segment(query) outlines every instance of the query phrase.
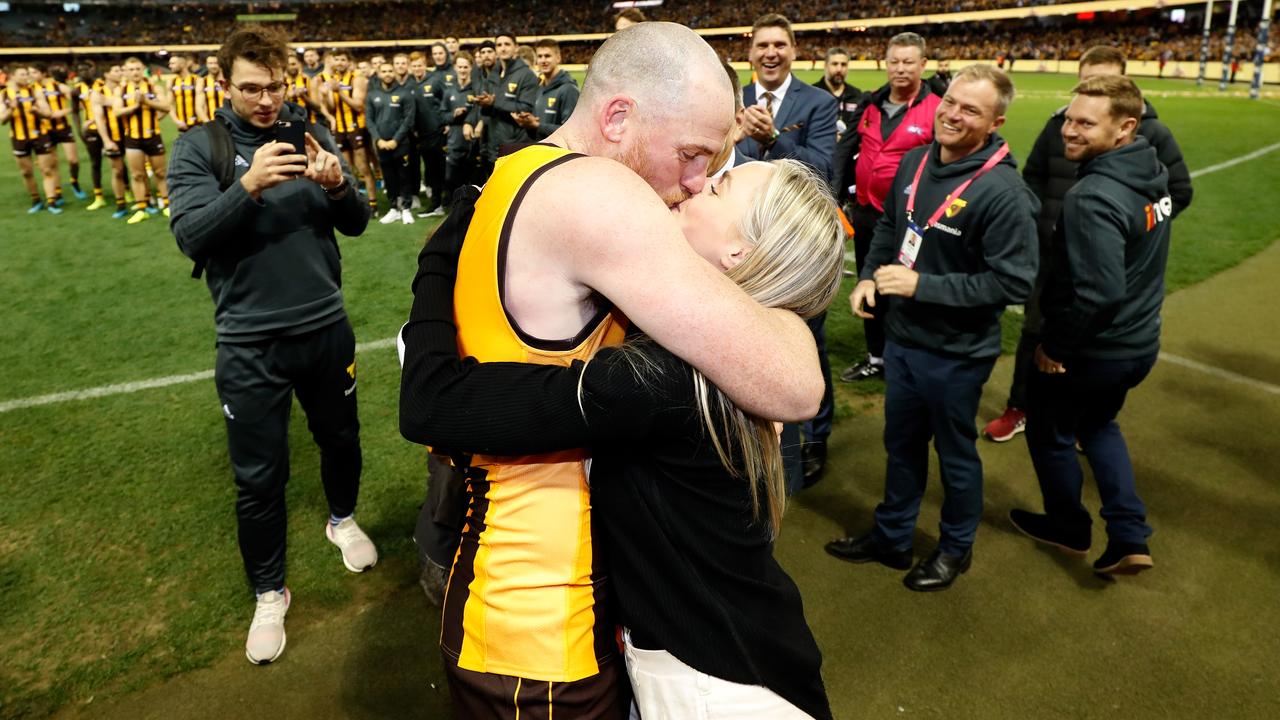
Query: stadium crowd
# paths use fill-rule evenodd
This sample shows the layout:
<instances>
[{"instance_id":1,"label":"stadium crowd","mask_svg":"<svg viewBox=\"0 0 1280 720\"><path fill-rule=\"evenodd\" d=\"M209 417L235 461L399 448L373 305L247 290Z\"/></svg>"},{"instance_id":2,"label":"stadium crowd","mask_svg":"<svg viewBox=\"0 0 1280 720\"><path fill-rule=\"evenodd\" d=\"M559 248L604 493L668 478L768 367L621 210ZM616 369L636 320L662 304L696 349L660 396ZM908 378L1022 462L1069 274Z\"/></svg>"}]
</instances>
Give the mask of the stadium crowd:
<instances>
[{"instance_id":1,"label":"stadium crowd","mask_svg":"<svg viewBox=\"0 0 1280 720\"><path fill-rule=\"evenodd\" d=\"M1011 523L1030 538L1084 556L1092 547L1077 448L1089 459L1102 501L1108 543L1093 564L1098 574L1131 575L1153 567L1145 510L1115 417L1155 362L1170 223L1192 200L1190 177L1173 134L1125 71L1132 60L1198 55L1195 30L1142 17L1120 24L1033 21L945 26L929 38L895 29L796 36L773 2L666 4L663 16L701 26L738 25L758 11L751 37L702 40L684 28L655 22L620 31L601 47L584 89L560 65L587 59L597 46L518 45L515 35L613 30L603 4L532 2L495 19L470 2L308 4L293 40L452 34L415 51L287 50L283 38L258 25L235 30L215 54L168 53L163 77L138 57L74 65L23 62L7 66L0 122L7 123L34 214L63 212L61 162L88 211L107 208L104 159L116 218L133 225L163 215L213 294L218 338L217 383L238 490L239 547L257 602L245 654L255 665L278 660L285 648L284 502L291 395L297 392L323 457L321 473L331 511L325 534L353 573L376 565L375 543L354 521L361 469L353 335L344 311L335 234L360 235L372 217L384 225L447 216L422 256L412 316L404 331L401 429L408 440L448 450L454 468L435 462L416 535L425 593L445 608L441 644L456 707L477 709L519 700L523 681L552 702L552 682L601 706L619 701L630 671L640 705L656 708L684 691L636 672L644 653L665 653L726 684L715 696L751 697L740 717L830 717L816 650L794 585L771 555L784 494L801 492L823 477L834 409L824 323L851 228L857 277L849 308L867 323L868 358L834 375L846 383L885 378L886 476L871 527L831 541L825 551L841 560L901 569L911 591L946 590L970 568L984 504L974 416L1000 347L1000 315L1008 304L1029 307L1008 410L983 428L993 442L1026 432L1045 512L1008 508ZM825 385L774 376L760 408L806 390L810 396L783 411L780 449L765 410L738 408L734 372L712 374L731 352L685 364L681 341L709 347L708 332L662 332L702 307L666 316L643 303L617 308L675 347L657 352L653 382L636 389L607 359L559 367L624 338L607 288L584 283L545 297L567 297L575 341L541 341L492 282L515 227L567 255L564 238L596 237L602 258L634 239L571 226L594 218L601 229L648 221L698 237L704 204L730 200L725 233L750 212L751 242L699 252L745 289L755 273L827 278L809 301L780 306L806 318L722 341L779 343L797 329ZM1072 103L1047 121L1028 157L1014 161L999 131L1016 91L1004 70L985 64L923 76L927 58L999 58L1001 66L1063 58L1081 61ZM40 29L46 42L223 40L235 19L214 5L94 9L110 30L64 23ZM620 595L628 667L618 669L612 624L593 625L595 557L547 540L563 527L590 528L581 513L608 512L611 491L617 518L670 556L656 561L603 529ZM1002 0L902 3L783 3L797 21L845 14L963 10L1018 4ZM918 559L912 546L933 440L945 493L939 547ZM685 124L634 111L621 86L641 97L684 98L682 83L710 93L680 109L704 134L660 144ZM456 355L479 335L500 337L490 359L543 361L548 374L489 376ZM634 290L652 267L681 268L657 244L634 265L590 278ZM586 488L578 447L598 442L619 455L599 464L619 484ZM763 265L771 237L815 242L806 264ZM664 88L635 69L681 47L682 79ZM701 394L702 412L673 419L648 392ZM854 89L846 80L850 60L876 59L885 74L881 87ZM628 205L552 211L597 183ZM703 267L685 276L711 305L733 292ZM732 451L715 454L689 440L739 421ZM455 276L461 297L503 299L454 321ZM472 607L488 603L484 630L511 642L476 645ZM808 85L791 74L796 60L821 58L824 77ZM707 626L687 633L665 602L685 603ZM509 278L558 276L562 266L512 267ZM750 61L754 79L741 87L724 58ZM716 412L706 409L709 381L727 385ZM546 226L517 213L540 197ZM664 508L654 477L686 500ZM89 183L82 185L77 135L89 154ZM500 511L503 527L466 522ZM577 162L575 153L607 156L619 163ZM537 482L556 483L561 493L527 493ZM501 478L521 497L487 492ZM529 428L569 443L545 447ZM161 123L180 131L170 154ZM487 253L462 254L461 236ZM514 463L478 453L527 456ZM488 38L464 47L455 36ZM626 717L619 707L592 717Z\"/></svg>"}]
</instances>

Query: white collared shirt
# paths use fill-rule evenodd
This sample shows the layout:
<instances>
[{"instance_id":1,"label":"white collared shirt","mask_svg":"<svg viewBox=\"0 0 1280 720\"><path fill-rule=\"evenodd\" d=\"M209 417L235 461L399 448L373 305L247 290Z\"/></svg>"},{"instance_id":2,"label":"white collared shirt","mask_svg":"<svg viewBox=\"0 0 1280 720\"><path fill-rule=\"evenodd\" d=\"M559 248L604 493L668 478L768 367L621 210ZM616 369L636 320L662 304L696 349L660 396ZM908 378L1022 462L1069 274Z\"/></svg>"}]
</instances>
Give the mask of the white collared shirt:
<instances>
[{"instance_id":1,"label":"white collared shirt","mask_svg":"<svg viewBox=\"0 0 1280 720\"><path fill-rule=\"evenodd\" d=\"M772 114L775 118L794 78L792 74L789 73L781 86L775 90L770 91L766 89L757 81L755 85L757 104L762 107L766 105L764 94L771 91L774 97L772 108Z\"/></svg>"}]
</instances>

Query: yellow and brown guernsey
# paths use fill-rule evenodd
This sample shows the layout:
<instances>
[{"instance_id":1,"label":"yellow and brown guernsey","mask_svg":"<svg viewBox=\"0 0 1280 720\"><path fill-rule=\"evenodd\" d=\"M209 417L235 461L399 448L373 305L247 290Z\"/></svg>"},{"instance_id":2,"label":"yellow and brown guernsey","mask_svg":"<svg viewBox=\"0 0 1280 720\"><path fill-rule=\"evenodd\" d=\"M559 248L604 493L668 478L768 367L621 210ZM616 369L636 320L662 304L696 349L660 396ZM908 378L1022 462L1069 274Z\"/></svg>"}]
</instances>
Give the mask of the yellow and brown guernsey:
<instances>
[{"instance_id":1,"label":"yellow and brown guernsey","mask_svg":"<svg viewBox=\"0 0 1280 720\"><path fill-rule=\"evenodd\" d=\"M584 449L522 458L475 456L472 460L470 507L445 599L441 645L457 657L459 668L551 682L571 682L599 673L599 660L617 653L612 619L600 623L596 613L605 605L597 595L603 577L594 551ZM505 309L502 286L506 251L515 213L529 186L546 171L580 156L549 145L532 145L499 160L477 203L459 261L455 303L461 353L484 362L501 361L564 365L591 357L599 348L622 343L626 322L615 312L605 308L573 339L555 342L540 341L521 332Z\"/></svg>"},{"instance_id":2,"label":"yellow and brown guernsey","mask_svg":"<svg viewBox=\"0 0 1280 720\"><path fill-rule=\"evenodd\" d=\"M37 99L39 91L32 86L21 88L11 86L6 88L0 88L0 92L7 96L8 104L13 110L10 120L12 140L25 141L34 140L42 136L41 119L36 111Z\"/></svg>"},{"instance_id":3,"label":"yellow and brown guernsey","mask_svg":"<svg viewBox=\"0 0 1280 720\"><path fill-rule=\"evenodd\" d=\"M335 82L339 88L331 92L331 97L335 126L333 130L338 133L344 133L353 132L366 127L366 120L363 111L352 107L341 99L340 93L345 92L349 95L353 92L356 75L355 70L349 70L341 76L325 73L320 76L325 81Z\"/></svg>"},{"instance_id":4,"label":"yellow and brown guernsey","mask_svg":"<svg viewBox=\"0 0 1280 720\"><path fill-rule=\"evenodd\" d=\"M126 105L139 105L139 110L127 116L125 131L128 137L138 141L148 139L160 133L160 112L143 102L144 98L155 95L149 81L143 80L136 82L129 82L124 85L124 98Z\"/></svg>"},{"instance_id":5,"label":"yellow and brown guernsey","mask_svg":"<svg viewBox=\"0 0 1280 720\"><path fill-rule=\"evenodd\" d=\"M173 107L178 119L189 127L193 127L201 123L197 109L197 98L201 90L199 86L199 79L194 75L181 76L176 74L171 80L170 87L173 97Z\"/></svg>"}]
</instances>

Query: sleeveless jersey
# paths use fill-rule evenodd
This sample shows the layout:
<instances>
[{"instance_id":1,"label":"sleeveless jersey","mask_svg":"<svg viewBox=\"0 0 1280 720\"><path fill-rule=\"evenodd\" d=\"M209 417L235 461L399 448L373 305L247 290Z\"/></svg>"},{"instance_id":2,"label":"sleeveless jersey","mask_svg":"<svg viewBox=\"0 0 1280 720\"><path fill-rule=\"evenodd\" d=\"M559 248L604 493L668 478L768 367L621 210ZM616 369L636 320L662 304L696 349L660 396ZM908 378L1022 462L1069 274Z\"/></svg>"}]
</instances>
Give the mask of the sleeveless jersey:
<instances>
[{"instance_id":1,"label":"sleeveless jersey","mask_svg":"<svg viewBox=\"0 0 1280 720\"><path fill-rule=\"evenodd\" d=\"M67 109L69 99L62 93L58 84L53 78L47 78L36 86L44 97L51 111L55 112ZM54 130L61 131L68 128L67 122L65 117L55 119L41 118L41 132L46 133Z\"/></svg>"},{"instance_id":2,"label":"sleeveless jersey","mask_svg":"<svg viewBox=\"0 0 1280 720\"><path fill-rule=\"evenodd\" d=\"M309 98L311 78L301 71L296 77L287 79L287 82L294 87L302 91L303 95ZM308 123L313 126L319 124L320 120L318 114L313 110L304 102L297 103L308 111Z\"/></svg>"},{"instance_id":3,"label":"sleeveless jersey","mask_svg":"<svg viewBox=\"0 0 1280 720\"><path fill-rule=\"evenodd\" d=\"M351 107L341 99L339 91L332 91L331 98L335 123L334 132L340 133L353 132L366 127L364 112ZM341 91L345 91L349 95L353 90L356 74L354 70L350 70L341 76L324 73L320 76L322 82L336 82Z\"/></svg>"},{"instance_id":4,"label":"sleeveless jersey","mask_svg":"<svg viewBox=\"0 0 1280 720\"><path fill-rule=\"evenodd\" d=\"M599 660L616 653L613 621L597 622L604 605L597 596L603 577L594 551L584 449L521 458L473 456L470 498L466 523L444 603L441 643L463 669L554 682L571 682L599 673ZM551 146L533 145L500 159L478 200L459 260L455 304L461 354L484 362L505 361L563 365L590 358L600 347L622 343L625 332L624 319L608 309L602 310L575 339L559 342L536 341L515 328L504 306L502 284L506 250L516 210L528 187L547 170L579 156Z\"/></svg>"},{"instance_id":5,"label":"sleeveless jersey","mask_svg":"<svg viewBox=\"0 0 1280 720\"><path fill-rule=\"evenodd\" d=\"M7 104L14 110L10 118L12 139L22 141L33 140L42 136L40 117L36 112L37 95L38 91L32 85L24 88L7 87L0 90L7 99Z\"/></svg>"},{"instance_id":6,"label":"sleeveless jersey","mask_svg":"<svg viewBox=\"0 0 1280 720\"><path fill-rule=\"evenodd\" d=\"M173 106L176 117L190 128L201 123L197 110L198 80L195 75L189 75L185 78L175 75L170 85L173 96Z\"/></svg>"},{"instance_id":7,"label":"sleeveless jersey","mask_svg":"<svg viewBox=\"0 0 1280 720\"><path fill-rule=\"evenodd\" d=\"M97 123L92 110L92 94L96 91L103 91L104 84L101 79L96 79L92 86L83 81L77 82L76 89L79 112L82 118L82 130L87 133L97 133Z\"/></svg>"},{"instance_id":8,"label":"sleeveless jersey","mask_svg":"<svg viewBox=\"0 0 1280 720\"><path fill-rule=\"evenodd\" d=\"M138 111L127 116L125 131L128 137L137 140L149 139L160 133L159 123L160 119L160 112L142 103L144 97L154 98L154 93L150 83L146 79L139 82L129 82L124 85L124 97L126 106L134 105L141 106Z\"/></svg>"},{"instance_id":9,"label":"sleeveless jersey","mask_svg":"<svg viewBox=\"0 0 1280 720\"><path fill-rule=\"evenodd\" d=\"M117 117L112 103L117 99L123 99L124 93L124 87L122 83L111 89L105 82L98 80L93 87L102 95L102 110L106 124L107 136L113 141L118 143L122 142L124 135L124 123ZM102 83L101 88L98 83Z\"/></svg>"},{"instance_id":10,"label":"sleeveless jersey","mask_svg":"<svg viewBox=\"0 0 1280 720\"><path fill-rule=\"evenodd\" d=\"M207 112L210 118L213 117L217 109L221 108L225 100L226 91L218 81L206 78L204 90L206 96Z\"/></svg>"}]
</instances>

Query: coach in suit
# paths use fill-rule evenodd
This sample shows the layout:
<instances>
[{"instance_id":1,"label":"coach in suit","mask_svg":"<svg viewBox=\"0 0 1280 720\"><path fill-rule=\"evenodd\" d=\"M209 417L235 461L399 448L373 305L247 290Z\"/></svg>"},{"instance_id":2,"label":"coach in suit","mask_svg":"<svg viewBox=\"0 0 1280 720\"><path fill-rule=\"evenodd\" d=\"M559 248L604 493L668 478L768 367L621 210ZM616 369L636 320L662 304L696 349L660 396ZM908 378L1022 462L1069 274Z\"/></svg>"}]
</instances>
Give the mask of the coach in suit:
<instances>
[{"instance_id":1,"label":"coach in suit","mask_svg":"<svg viewBox=\"0 0 1280 720\"><path fill-rule=\"evenodd\" d=\"M745 109L740 118L736 151L740 161L792 158L805 162L830 184L836 140L838 103L830 93L797 80L790 72L796 54L794 34L787 18L777 14L766 14L754 22L749 56L758 81L743 86ZM825 464L827 439L830 435L834 413L830 370L825 345L825 312L808 321L817 345L826 389L818 414L805 425L805 442L802 452L804 463L804 483L809 485L817 481Z\"/></svg>"}]
</instances>

